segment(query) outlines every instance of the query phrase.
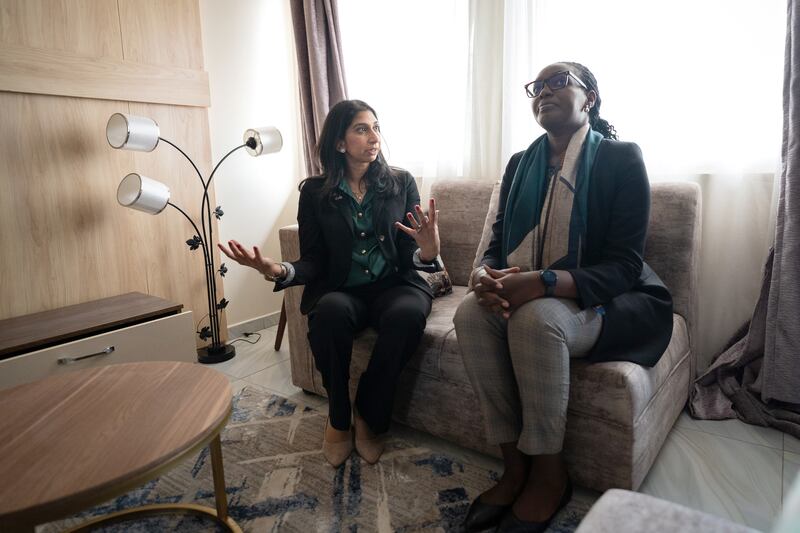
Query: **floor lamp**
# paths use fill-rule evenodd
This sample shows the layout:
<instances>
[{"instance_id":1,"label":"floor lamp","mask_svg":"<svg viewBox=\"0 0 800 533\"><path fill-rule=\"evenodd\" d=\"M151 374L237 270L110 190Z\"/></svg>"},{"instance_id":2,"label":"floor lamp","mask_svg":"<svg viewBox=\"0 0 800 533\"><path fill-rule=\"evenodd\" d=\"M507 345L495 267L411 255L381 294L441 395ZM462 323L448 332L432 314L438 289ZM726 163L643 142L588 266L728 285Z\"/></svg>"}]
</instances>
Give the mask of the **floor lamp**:
<instances>
[{"instance_id":1,"label":"floor lamp","mask_svg":"<svg viewBox=\"0 0 800 533\"><path fill-rule=\"evenodd\" d=\"M170 201L170 191L168 186L154 179L133 172L124 177L117 190L117 199L121 205L155 215L163 211L168 205L176 209L189 221L195 233L186 243L191 250L202 250L205 268L209 325L201 328L197 333L203 341L211 339L211 344L198 350L198 361L207 364L223 362L235 356L235 346L223 343L220 337L220 325L219 314L230 302L224 298L216 303L216 273L224 277L227 270L223 262L217 271L214 260L212 216L220 219L224 214L220 206L211 209L208 191L211 182L218 168L226 158L241 148L245 148L252 157L279 151L283 145L280 132L274 127L248 129L244 134L242 144L229 151L216 165L206 180L190 157L176 145L160 136L160 130L156 122L148 118L119 113L115 113L108 120L106 132L108 142L112 148L148 152L153 151L161 140L179 151L189 161L199 177L203 190L201 203L200 228L184 210Z\"/></svg>"}]
</instances>

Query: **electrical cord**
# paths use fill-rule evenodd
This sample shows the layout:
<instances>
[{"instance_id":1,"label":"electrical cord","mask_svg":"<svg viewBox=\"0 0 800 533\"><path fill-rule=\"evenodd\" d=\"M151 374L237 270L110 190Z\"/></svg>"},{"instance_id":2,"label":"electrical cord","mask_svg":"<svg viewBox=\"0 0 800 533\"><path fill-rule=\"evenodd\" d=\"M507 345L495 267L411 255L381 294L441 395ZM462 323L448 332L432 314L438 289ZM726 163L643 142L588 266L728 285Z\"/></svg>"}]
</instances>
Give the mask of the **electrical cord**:
<instances>
[{"instance_id":1,"label":"electrical cord","mask_svg":"<svg viewBox=\"0 0 800 533\"><path fill-rule=\"evenodd\" d=\"M228 343L232 344L236 342L245 342L249 344L255 344L259 342L261 338L261 334L257 332L243 332L244 338L240 337L233 340ZM254 341L247 340L248 337L255 336L259 337Z\"/></svg>"}]
</instances>

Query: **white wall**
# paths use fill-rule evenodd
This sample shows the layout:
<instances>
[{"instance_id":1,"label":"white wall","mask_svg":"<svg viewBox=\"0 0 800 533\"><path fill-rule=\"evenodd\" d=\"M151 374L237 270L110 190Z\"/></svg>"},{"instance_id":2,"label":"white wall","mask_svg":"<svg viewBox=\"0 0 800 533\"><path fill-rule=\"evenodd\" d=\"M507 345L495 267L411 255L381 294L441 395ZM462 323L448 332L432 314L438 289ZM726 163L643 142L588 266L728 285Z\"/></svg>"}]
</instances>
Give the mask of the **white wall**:
<instances>
[{"instance_id":1,"label":"white wall","mask_svg":"<svg viewBox=\"0 0 800 533\"><path fill-rule=\"evenodd\" d=\"M229 157L213 179L217 202L226 213L219 223L219 242L235 239L247 246L258 245L268 257L280 258L278 228L296 222L297 185L304 172L300 130L298 85L289 0L200 0L205 68L209 75L211 96L209 122L213 160L215 164L231 149L242 142L242 135L247 128L268 125L276 126L283 134L284 146L281 152L254 158L241 151ZM224 258L229 271L224 280L225 297L231 302L226 310L229 326L279 311L283 295L271 292L273 286L256 272Z\"/></svg>"}]
</instances>

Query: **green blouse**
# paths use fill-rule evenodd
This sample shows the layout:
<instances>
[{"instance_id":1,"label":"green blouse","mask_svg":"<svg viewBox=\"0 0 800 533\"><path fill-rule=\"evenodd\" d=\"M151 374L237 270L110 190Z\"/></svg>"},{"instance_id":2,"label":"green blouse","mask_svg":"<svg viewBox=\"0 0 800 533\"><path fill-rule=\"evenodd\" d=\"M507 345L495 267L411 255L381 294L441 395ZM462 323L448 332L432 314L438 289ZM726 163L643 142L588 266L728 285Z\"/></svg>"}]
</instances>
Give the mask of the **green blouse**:
<instances>
[{"instance_id":1,"label":"green blouse","mask_svg":"<svg viewBox=\"0 0 800 533\"><path fill-rule=\"evenodd\" d=\"M374 282L384 277L391 270L380 248L378 239L374 232L373 225L373 195L371 191L367 191L361 203L359 204L346 181L342 180L339 185L340 190L350 199L350 208L355 236L351 257L352 257L350 271L344 285L347 288L359 286Z\"/></svg>"}]
</instances>

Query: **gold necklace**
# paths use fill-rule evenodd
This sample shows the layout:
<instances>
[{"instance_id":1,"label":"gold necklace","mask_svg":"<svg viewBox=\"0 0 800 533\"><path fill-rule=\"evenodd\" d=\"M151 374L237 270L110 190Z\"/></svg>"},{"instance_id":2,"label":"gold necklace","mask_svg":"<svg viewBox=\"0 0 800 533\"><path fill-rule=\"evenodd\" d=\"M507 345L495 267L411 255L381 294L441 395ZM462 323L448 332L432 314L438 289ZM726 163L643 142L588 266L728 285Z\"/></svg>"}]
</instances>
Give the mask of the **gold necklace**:
<instances>
[{"instance_id":1,"label":"gold necklace","mask_svg":"<svg viewBox=\"0 0 800 533\"><path fill-rule=\"evenodd\" d=\"M361 191L362 184L366 186L363 180L363 179L358 182L358 185L357 190L353 190L353 188L351 185L351 189L358 202L361 203L364 197L366 190L363 194Z\"/></svg>"}]
</instances>

